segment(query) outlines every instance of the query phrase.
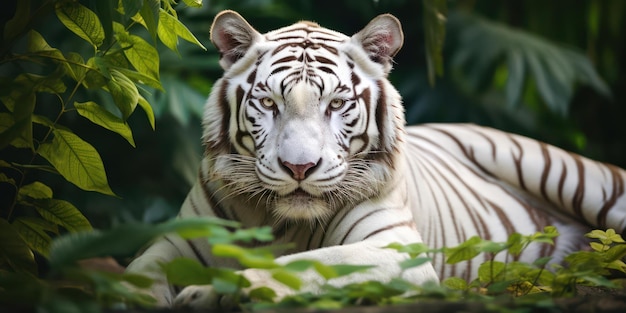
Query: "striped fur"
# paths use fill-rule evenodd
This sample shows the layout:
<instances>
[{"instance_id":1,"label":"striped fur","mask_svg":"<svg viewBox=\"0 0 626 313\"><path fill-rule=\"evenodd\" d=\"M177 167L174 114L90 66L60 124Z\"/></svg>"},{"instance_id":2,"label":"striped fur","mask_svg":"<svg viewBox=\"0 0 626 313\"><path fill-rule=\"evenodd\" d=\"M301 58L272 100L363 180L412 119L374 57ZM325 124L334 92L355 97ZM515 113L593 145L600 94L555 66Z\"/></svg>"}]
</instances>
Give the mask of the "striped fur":
<instances>
[{"instance_id":1,"label":"striped fur","mask_svg":"<svg viewBox=\"0 0 626 313\"><path fill-rule=\"evenodd\" d=\"M439 124L405 127L400 96L387 79L393 56L402 46L402 32L398 21L388 14L376 18L352 38L310 22L301 22L263 35L257 32L236 12L226 11L216 16L210 37L222 55L220 62L225 71L223 78L216 83L206 105L203 138L206 150L197 181L181 208L180 217L212 216L239 221L246 227L271 225L277 243L295 243L294 248L276 259L280 264L299 259L314 259L329 263L373 264L378 268L332 282L337 285L371 279L384 281L399 275L417 284L453 275L470 278L483 258L447 267L439 255L431 263L402 273L397 264L408 256L381 247L393 242L407 243L424 242L433 247L454 246L475 235L496 241L505 241L511 233L531 234L548 225L556 225L561 234L555 246L537 245L527 250L520 259L531 260L550 254L557 263L568 252L578 249L589 226L622 230L626 228L625 171L613 166L596 162L531 139L475 125ZM218 306L220 301L210 286L191 286L178 293L158 271L158 262L184 256L197 259L207 266L237 266L230 261L212 257L207 240L185 240L170 234L154 244L129 266L129 270L150 275L158 281L152 291L162 305ZM242 272L255 286L268 285L281 297L293 291L268 278L267 273L249 269ZM310 271L302 275L307 291L318 292L320 278Z\"/></svg>"}]
</instances>

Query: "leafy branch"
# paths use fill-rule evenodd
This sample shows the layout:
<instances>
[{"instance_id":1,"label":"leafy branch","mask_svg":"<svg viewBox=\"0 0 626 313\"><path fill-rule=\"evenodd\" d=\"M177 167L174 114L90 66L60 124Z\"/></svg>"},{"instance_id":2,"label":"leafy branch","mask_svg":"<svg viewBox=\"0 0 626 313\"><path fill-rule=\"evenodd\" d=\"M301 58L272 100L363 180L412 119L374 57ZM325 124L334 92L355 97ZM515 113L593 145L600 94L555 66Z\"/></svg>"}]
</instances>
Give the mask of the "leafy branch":
<instances>
[{"instance_id":1,"label":"leafy branch","mask_svg":"<svg viewBox=\"0 0 626 313\"><path fill-rule=\"evenodd\" d=\"M52 173L83 190L116 196L109 184L103 162L96 148L83 139L68 126L62 124L68 115L80 116L124 138L131 146L135 146L133 134L127 120L138 106L144 111L153 129L155 120L151 106L141 93L144 85L162 90L159 75L159 55L156 48L157 38L169 48L177 52L178 37L204 48L185 26L178 21L173 1L167 0L100 1L94 4L99 15L91 8L72 0L50 1L30 1L18 1L14 16L5 23L0 55L0 103L0 149L3 153L0 162L0 189L10 197L0 208L0 272L19 272L37 276L36 254L48 258L52 238L63 233L91 230L91 226L80 210L68 201L55 198L52 188L40 179L41 172ZM76 43L70 51L62 51L46 40L35 24L45 16L53 13ZM113 100L114 108L101 105L94 100L96 94L103 94ZM200 1L186 0L187 5L197 7ZM150 35L148 40L138 35L144 30ZM55 102L59 104L58 109L53 109Z\"/></svg>"}]
</instances>

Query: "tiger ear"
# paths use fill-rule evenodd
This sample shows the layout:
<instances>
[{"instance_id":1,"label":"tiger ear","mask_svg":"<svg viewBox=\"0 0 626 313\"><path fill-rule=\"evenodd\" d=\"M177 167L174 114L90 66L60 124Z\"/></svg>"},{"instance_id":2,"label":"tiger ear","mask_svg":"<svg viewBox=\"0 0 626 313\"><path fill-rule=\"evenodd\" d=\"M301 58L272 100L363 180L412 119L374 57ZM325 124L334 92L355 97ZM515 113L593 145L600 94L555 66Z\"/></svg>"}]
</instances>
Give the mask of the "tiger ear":
<instances>
[{"instance_id":1,"label":"tiger ear","mask_svg":"<svg viewBox=\"0 0 626 313\"><path fill-rule=\"evenodd\" d=\"M245 54L252 44L261 39L262 35L258 32L240 15L236 12L231 10L226 10L219 13L215 18L211 27L210 34L210 39L220 52L220 64L224 70L229 69L231 65L241 58Z\"/></svg>"},{"instance_id":2,"label":"tiger ear","mask_svg":"<svg viewBox=\"0 0 626 313\"><path fill-rule=\"evenodd\" d=\"M368 54L370 59L385 66L385 72L389 72L391 68L391 62L394 55L399 51L403 44L403 33L401 24L397 18L390 14L382 14L370 21L362 30L351 37L362 46Z\"/></svg>"}]
</instances>

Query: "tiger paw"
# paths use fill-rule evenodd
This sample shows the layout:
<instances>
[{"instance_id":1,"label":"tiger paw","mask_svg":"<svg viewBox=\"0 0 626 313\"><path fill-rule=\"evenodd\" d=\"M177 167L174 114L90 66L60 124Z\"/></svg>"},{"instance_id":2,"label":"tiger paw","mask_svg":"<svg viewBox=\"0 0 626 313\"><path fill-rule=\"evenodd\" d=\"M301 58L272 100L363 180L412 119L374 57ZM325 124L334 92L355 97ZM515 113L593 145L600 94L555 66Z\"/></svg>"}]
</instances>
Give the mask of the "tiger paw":
<instances>
[{"instance_id":1,"label":"tiger paw","mask_svg":"<svg viewBox=\"0 0 626 313\"><path fill-rule=\"evenodd\" d=\"M211 309L230 310L234 308L236 304L232 295L225 295L217 293L213 287L209 285L193 285L185 288L177 295L172 306L176 308L183 308L181 307L196 309Z\"/></svg>"}]
</instances>

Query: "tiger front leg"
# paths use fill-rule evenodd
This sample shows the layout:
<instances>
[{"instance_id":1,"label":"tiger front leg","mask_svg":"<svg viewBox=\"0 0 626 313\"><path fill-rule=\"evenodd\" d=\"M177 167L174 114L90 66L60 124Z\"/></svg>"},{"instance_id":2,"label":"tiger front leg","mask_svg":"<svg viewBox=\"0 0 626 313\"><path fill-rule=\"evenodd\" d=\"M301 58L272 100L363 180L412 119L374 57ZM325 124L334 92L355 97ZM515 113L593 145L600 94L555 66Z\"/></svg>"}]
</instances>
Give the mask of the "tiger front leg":
<instances>
[{"instance_id":1,"label":"tiger front leg","mask_svg":"<svg viewBox=\"0 0 626 313\"><path fill-rule=\"evenodd\" d=\"M227 309L235 306L234 296L247 299L250 291L260 287L267 287L273 290L277 294L273 301L278 301L297 292L320 294L323 290L324 284L340 287L353 283L372 281L387 282L393 278L400 277L414 284L419 285L431 281L438 282L438 277L430 263L425 264L412 269L402 270L399 263L409 258L408 254L400 253L392 249L380 248L389 244L386 242L365 241L356 243L322 248L280 257L275 260L279 264L286 264L299 260L309 260L318 261L327 265L347 264L354 265L371 265L375 267L363 272L359 272L328 280L324 279L318 272L312 269L300 273L302 288L296 291L272 279L270 271L257 269L247 269L239 272L250 281L252 286L242 289L240 295L220 295L210 286L188 286L175 298L174 305L195 308L212 308Z\"/></svg>"}]
</instances>

